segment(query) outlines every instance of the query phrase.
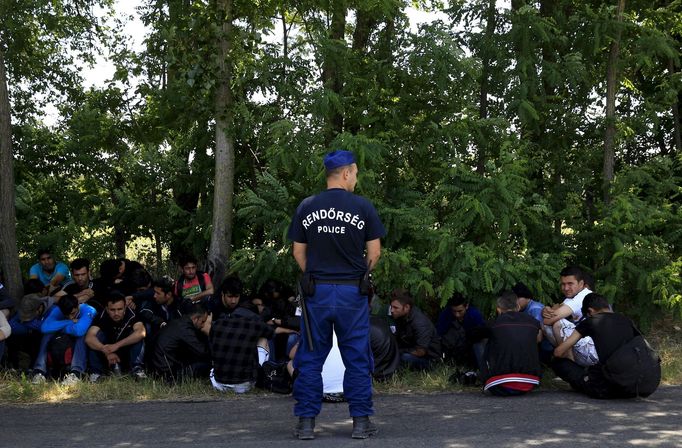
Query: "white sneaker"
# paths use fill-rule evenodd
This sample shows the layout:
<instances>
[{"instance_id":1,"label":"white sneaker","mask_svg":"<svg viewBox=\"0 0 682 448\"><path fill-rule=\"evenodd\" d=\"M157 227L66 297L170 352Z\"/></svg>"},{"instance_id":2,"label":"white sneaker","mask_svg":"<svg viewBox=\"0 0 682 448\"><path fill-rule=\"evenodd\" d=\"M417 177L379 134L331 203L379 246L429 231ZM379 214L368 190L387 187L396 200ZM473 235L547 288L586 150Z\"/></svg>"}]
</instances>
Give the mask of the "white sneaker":
<instances>
[{"instance_id":1,"label":"white sneaker","mask_svg":"<svg viewBox=\"0 0 682 448\"><path fill-rule=\"evenodd\" d=\"M41 384L45 384L47 380L44 374L40 372L36 372L33 376L31 382L31 383L36 385Z\"/></svg>"},{"instance_id":2,"label":"white sneaker","mask_svg":"<svg viewBox=\"0 0 682 448\"><path fill-rule=\"evenodd\" d=\"M143 380L148 378L144 370L142 369L137 369L132 371L132 375L134 379L139 380Z\"/></svg>"},{"instance_id":3,"label":"white sneaker","mask_svg":"<svg viewBox=\"0 0 682 448\"><path fill-rule=\"evenodd\" d=\"M73 372L71 372L66 375L61 382L62 385L66 386L70 386L78 383L81 381L79 377Z\"/></svg>"},{"instance_id":4,"label":"white sneaker","mask_svg":"<svg viewBox=\"0 0 682 448\"><path fill-rule=\"evenodd\" d=\"M91 373L89 376L89 380L91 383L95 383L99 381L101 379L102 375L98 373Z\"/></svg>"}]
</instances>

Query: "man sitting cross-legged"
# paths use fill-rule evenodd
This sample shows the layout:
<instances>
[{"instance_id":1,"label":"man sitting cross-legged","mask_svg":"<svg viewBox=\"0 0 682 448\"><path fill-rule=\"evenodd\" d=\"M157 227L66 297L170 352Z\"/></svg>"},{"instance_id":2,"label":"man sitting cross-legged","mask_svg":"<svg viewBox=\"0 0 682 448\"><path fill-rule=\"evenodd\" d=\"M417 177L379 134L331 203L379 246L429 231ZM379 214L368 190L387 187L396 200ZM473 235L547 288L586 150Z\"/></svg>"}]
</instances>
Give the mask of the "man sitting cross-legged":
<instances>
[{"instance_id":1,"label":"man sitting cross-legged","mask_svg":"<svg viewBox=\"0 0 682 448\"><path fill-rule=\"evenodd\" d=\"M89 358L91 374L90 379L95 383L105 371L105 365L115 373L130 369L134 377L140 379L146 377L143 369L144 341L146 334L144 324L139 319L133 310L127 307L125 296L120 292L112 291L107 298L105 309L95 320L86 337L86 342L91 350Z\"/></svg>"}]
</instances>

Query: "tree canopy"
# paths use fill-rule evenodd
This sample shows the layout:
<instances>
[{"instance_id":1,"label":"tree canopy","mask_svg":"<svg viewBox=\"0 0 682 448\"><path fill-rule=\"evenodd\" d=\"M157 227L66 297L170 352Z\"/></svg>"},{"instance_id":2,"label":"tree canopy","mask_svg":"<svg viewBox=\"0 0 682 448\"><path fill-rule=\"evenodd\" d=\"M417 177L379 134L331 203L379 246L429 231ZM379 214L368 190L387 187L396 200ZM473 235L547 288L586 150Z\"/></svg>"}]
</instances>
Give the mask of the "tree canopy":
<instances>
[{"instance_id":1,"label":"tree canopy","mask_svg":"<svg viewBox=\"0 0 682 448\"><path fill-rule=\"evenodd\" d=\"M112 2L101 0L24 1L0 0L0 68L5 67L11 129L0 131L13 160L17 252L0 248L4 270L16 269L4 260L17 256L25 273L38 247L49 246L62 257L87 256L96 261L121 254L140 237L150 241L142 260L158 274L168 271L167 259L190 250L224 272L236 273L255 288L271 277L292 283L297 271L285 233L299 200L324 187L323 154L341 147L357 153L361 178L356 191L373 201L387 229L383 255L374 275L380 291L407 286L427 308L440 306L456 291L489 310L498 291L522 280L545 303L557 299L557 274L566 264L576 264L594 273L597 288L620 308L647 322L659 306L682 311L682 224L681 197L682 5L677 1L606 1L544 0L417 2L420 9L433 13L433 20L410 28L410 3L396 0L266 1L142 0L138 12L148 31L141 51L131 48L113 15ZM114 76L106 86L85 89L77 67L91 60L100 47L117 67ZM57 125L44 125L45 104L57 106Z\"/></svg>"}]
</instances>

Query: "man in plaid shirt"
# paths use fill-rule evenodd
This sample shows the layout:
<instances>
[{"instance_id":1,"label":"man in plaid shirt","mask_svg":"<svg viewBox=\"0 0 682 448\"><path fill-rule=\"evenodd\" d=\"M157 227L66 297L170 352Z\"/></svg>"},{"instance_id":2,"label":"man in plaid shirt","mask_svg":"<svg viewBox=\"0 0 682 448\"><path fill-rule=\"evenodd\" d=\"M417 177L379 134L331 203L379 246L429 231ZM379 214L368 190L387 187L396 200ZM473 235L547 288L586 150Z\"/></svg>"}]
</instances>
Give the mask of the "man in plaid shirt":
<instances>
[{"instance_id":1,"label":"man in plaid shirt","mask_svg":"<svg viewBox=\"0 0 682 448\"><path fill-rule=\"evenodd\" d=\"M262 321L259 315L255 312L253 303L246 302L234 311L230 317L217 320L212 323L209 335L209 341L214 367L209 377L215 389L222 391L232 390L236 393L246 393L254 386L257 377L258 367L269 359L267 339L271 339L276 334L293 332L283 327L274 328Z\"/></svg>"}]
</instances>

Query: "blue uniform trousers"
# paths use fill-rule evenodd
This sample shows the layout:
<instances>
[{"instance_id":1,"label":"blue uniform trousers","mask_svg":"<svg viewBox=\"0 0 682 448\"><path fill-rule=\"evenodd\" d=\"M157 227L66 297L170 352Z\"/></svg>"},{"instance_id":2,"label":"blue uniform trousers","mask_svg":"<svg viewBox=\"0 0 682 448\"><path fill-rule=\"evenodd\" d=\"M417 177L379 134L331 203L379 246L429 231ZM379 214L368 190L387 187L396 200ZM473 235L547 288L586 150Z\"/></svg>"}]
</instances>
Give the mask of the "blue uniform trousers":
<instances>
[{"instance_id":1,"label":"blue uniform trousers","mask_svg":"<svg viewBox=\"0 0 682 448\"><path fill-rule=\"evenodd\" d=\"M303 321L301 327L301 342L294 360L294 366L299 372L293 386L293 396L296 401L293 414L300 417L316 417L321 409L323 386L321 373L323 365L332 346L332 332L335 331L342 359L346 368L344 378L344 396L348 402L351 417L373 415L373 406L371 393L373 364L369 338L369 308L366 296L361 296L356 285L316 284L316 295L306 299L312 337L315 351L310 351Z\"/></svg>"}]
</instances>

